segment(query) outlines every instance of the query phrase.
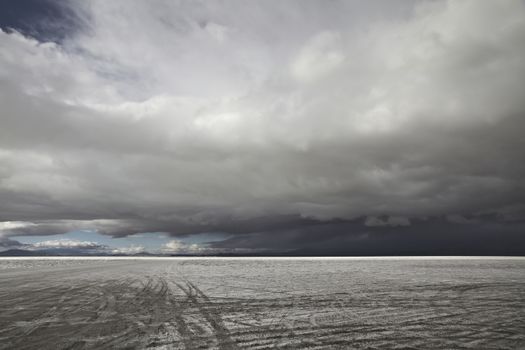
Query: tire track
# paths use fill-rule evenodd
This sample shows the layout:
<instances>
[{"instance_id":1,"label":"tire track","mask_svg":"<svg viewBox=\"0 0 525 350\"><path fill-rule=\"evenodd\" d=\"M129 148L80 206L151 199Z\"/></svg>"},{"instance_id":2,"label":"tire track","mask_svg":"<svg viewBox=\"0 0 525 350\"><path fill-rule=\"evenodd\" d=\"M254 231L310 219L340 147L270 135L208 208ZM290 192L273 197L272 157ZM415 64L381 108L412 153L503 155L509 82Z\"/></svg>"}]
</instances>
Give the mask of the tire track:
<instances>
[{"instance_id":1,"label":"tire track","mask_svg":"<svg viewBox=\"0 0 525 350\"><path fill-rule=\"evenodd\" d=\"M171 319L169 322L170 325L174 327L180 338L185 349L194 349L197 347L193 339L192 334L186 322L183 317L183 313L187 308L187 299L182 302L178 302L175 297L171 292L168 295L168 299L170 303L170 309ZM175 335L172 333L168 333L168 336L173 340L175 339Z\"/></svg>"},{"instance_id":2,"label":"tire track","mask_svg":"<svg viewBox=\"0 0 525 350\"><path fill-rule=\"evenodd\" d=\"M158 283L154 284L154 279L148 276L145 281L135 279L124 288L115 286L112 287L121 295L125 293L130 294L127 299L123 300L116 309L118 312L120 323L125 325L125 329L118 333L109 335L104 341L100 341L96 343L97 348L120 348L124 347L143 348L148 339L148 335L153 318L149 312L148 307L159 298L158 294L163 292L162 286L157 292ZM142 288L136 289L132 287L133 283L138 281Z\"/></svg>"},{"instance_id":3,"label":"tire track","mask_svg":"<svg viewBox=\"0 0 525 350\"><path fill-rule=\"evenodd\" d=\"M95 289L99 291L98 296L104 296L98 308L94 310L94 314L87 325L81 329L81 335L84 337L77 341L77 344L96 344L107 338L120 338L128 332L127 328L120 332L103 335L108 332L106 324L110 323L109 329L112 329L111 322L118 313L117 307L118 305L117 295L114 291L120 292L127 289L133 282L133 279L128 278L123 281L111 281L102 286L96 286Z\"/></svg>"},{"instance_id":4,"label":"tire track","mask_svg":"<svg viewBox=\"0 0 525 350\"><path fill-rule=\"evenodd\" d=\"M421 348L444 349L525 349L523 313L524 289L522 278L525 265L516 266L511 274L506 265L490 262L494 270L472 268L448 273L448 264L436 263L436 270L421 276L415 273L412 279L392 278L390 263L370 262L369 269L376 273L377 282L365 283L359 279L360 268L344 262L334 262L324 267L317 264L272 262L276 269L262 269L259 262L242 261L242 271L228 272L240 266L237 261L175 260L167 262L114 263L92 265L72 270L62 268L58 271L40 270L18 276L13 272L1 275L0 297L0 349L44 350L49 349L239 349L340 349ZM254 288L242 288L245 282ZM45 322L31 324L32 320Z\"/></svg>"},{"instance_id":5,"label":"tire track","mask_svg":"<svg viewBox=\"0 0 525 350\"><path fill-rule=\"evenodd\" d=\"M238 349L236 342L232 339L228 330L225 326L223 321L219 313L207 295L191 282L186 279L186 287L179 283L175 282L175 283L185 294L192 304L196 306L200 313L212 328L214 336L216 339L218 344L218 348L222 350L233 350Z\"/></svg>"},{"instance_id":6,"label":"tire track","mask_svg":"<svg viewBox=\"0 0 525 350\"><path fill-rule=\"evenodd\" d=\"M22 325L15 325L13 326L16 330L21 332L14 341L10 341L9 345L15 348L21 347L25 339L31 336L33 333L47 328L51 325L59 322L65 318L60 311L64 307L64 303L70 295L71 291L80 289L79 287L71 286L66 288L59 299L55 304L38 315L33 317L31 321L23 321ZM44 300L51 301L56 297L56 291L60 289L54 288L45 288L40 290L55 291L53 295L43 298L38 298L33 302L33 306ZM34 293L30 293L30 295L38 294L39 290ZM31 323L25 327L26 322Z\"/></svg>"}]
</instances>

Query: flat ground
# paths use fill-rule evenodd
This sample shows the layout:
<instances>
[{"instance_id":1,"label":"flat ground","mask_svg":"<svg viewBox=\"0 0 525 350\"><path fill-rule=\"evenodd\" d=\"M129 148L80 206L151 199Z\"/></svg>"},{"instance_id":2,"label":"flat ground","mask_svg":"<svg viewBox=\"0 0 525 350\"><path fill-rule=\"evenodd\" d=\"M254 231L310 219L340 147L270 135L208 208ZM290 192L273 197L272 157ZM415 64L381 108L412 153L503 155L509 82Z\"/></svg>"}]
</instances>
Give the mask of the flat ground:
<instances>
[{"instance_id":1,"label":"flat ground","mask_svg":"<svg viewBox=\"0 0 525 350\"><path fill-rule=\"evenodd\" d=\"M270 349L525 349L525 259L175 259L76 260L42 259L23 260L0 259L0 349L145 349Z\"/></svg>"}]
</instances>

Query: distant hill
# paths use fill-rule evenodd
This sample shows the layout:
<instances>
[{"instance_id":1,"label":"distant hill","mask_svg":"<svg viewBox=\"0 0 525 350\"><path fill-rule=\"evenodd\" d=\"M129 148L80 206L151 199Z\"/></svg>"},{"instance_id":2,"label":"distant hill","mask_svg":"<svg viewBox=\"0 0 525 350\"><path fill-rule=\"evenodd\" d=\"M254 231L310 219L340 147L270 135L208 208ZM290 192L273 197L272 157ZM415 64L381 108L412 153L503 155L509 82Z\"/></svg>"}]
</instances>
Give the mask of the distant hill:
<instances>
[{"instance_id":1,"label":"distant hill","mask_svg":"<svg viewBox=\"0 0 525 350\"><path fill-rule=\"evenodd\" d=\"M8 257L12 257L37 256L54 256L58 257L63 256L138 256L136 257L145 256L157 256L157 255L148 253L146 252L130 254L126 254L118 253L120 254L104 253L99 252L95 253L87 252L83 250L72 248L51 248L49 249L45 249L33 251L31 250L16 249L12 249L0 252L0 256Z\"/></svg>"},{"instance_id":2,"label":"distant hill","mask_svg":"<svg viewBox=\"0 0 525 350\"><path fill-rule=\"evenodd\" d=\"M0 252L0 256L47 256L47 254L42 252L25 250L19 249L12 249Z\"/></svg>"}]
</instances>

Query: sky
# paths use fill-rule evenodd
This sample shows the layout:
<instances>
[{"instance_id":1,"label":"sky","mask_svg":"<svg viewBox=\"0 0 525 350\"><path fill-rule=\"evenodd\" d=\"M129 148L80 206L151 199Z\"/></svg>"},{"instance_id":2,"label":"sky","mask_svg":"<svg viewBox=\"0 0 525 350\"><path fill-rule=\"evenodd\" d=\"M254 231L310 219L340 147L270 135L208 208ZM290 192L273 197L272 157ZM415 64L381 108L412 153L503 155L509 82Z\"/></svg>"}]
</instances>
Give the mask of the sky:
<instances>
[{"instance_id":1,"label":"sky","mask_svg":"<svg viewBox=\"0 0 525 350\"><path fill-rule=\"evenodd\" d=\"M409 254L524 255L525 247L525 0L378 1L257 1L21 0L0 3L0 249L76 249L80 252L218 254L405 255Z\"/></svg>"}]
</instances>

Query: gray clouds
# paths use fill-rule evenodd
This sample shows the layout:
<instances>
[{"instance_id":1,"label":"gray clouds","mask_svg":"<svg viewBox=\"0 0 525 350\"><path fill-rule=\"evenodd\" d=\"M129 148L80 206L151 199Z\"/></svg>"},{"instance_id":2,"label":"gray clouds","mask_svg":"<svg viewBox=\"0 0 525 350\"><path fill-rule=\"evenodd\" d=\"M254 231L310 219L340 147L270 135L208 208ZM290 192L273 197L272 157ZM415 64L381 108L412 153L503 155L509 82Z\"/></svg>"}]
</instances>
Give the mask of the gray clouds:
<instances>
[{"instance_id":1,"label":"gray clouds","mask_svg":"<svg viewBox=\"0 0 525 350\"><path fill-rule=\"evenodd\" d=\"M71 1L67 9L82 21L82 27L58 43L44 43L12 31L0 32L0 214L3 235L51 234L87 228L119 237L138 232L166 232L176 235L215 231L238 233L270 232L320 226L364 218L360 227L406 227L415 219L458 215L476 217L523 206L525 99L525 4L521 1L492 1L372 2L219 2ZM22 222L18 228L7 228L6 222Z\"/></svg>"}]
</instances>

